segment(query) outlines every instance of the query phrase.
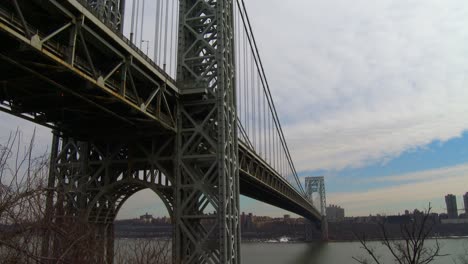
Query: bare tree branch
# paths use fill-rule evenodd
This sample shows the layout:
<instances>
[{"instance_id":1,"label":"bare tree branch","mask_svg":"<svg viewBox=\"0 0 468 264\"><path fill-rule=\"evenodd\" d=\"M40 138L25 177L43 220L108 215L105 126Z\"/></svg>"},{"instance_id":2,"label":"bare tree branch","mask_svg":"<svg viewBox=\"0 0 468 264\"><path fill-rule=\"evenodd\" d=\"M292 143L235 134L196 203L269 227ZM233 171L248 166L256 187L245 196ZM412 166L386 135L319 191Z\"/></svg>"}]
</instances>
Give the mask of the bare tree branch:
<instances>
[{"instance_id":1,"label":"bare tree branch","mask_svg":"<svg viewBox=\"0 0 468 264\"><path fill-rule=\"evenodd\" d=\"M430 237L434 223L430 222L431 205L429 204L428 208L421 216L415 214L410 224L404 224L400 226L401 236L402 236L399 240L390 238L387 227L385 222L379 223L382 239L381 243L389 252L393 256L395 263L402 264L428 264L432 262L437 258L447 256L446 254L440 254L440 245L437 239L435 239L435 245L431 247L426 246L426 242ZM368 255L378 264L383 264L376 257L375 250L369 247L364 235L360 236L362 237L356 236ZM354 260L362 264L367 263L361 258L352 257Z\"/></svg>"}]
</instances>

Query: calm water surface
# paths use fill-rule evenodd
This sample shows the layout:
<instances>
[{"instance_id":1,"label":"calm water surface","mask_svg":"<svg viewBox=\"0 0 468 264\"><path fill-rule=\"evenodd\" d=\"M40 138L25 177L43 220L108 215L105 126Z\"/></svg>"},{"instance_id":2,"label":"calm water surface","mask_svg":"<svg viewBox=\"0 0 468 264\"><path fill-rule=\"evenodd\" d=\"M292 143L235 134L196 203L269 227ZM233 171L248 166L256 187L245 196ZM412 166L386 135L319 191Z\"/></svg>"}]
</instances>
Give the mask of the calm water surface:
<instances>
[{"instance_id":1,"label":"calm water surface","mask_svg":"<svg viewBox=\"0 0 468 264\"><path fill-rule=\"evenodd\" d=\"M258 264L262 263L271 264L348 264L357 263L351 257L365 256L364 252L358 242L332 242L327 244L315 243L246 243L242 244L242 264ZM442 239L438 241L441 246L441 254L450 254L450 256L440 258L430 264L453 264L455 259L460 255L465 253L468 248L468 237L461 239ZM371 242L382 257L385 263L393 263L391 258L383 248L380 242ZM427 245L434 245L435 241L431 240Z\"/></svg>"}]
</instances>

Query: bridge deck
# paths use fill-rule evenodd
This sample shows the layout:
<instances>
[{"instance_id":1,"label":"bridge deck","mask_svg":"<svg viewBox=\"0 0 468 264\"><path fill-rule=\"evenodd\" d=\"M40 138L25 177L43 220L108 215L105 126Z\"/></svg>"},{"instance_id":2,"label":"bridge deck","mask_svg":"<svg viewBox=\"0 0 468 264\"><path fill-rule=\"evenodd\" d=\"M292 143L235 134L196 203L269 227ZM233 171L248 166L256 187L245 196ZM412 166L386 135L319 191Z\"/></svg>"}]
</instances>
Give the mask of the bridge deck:
<instances>
[{"instance_id":1,"label":"bridge deck","mask_svg":"<svg viewBox=\"0 0 468 264\"><path fill-rule=\"evenodd\" d=\"M174 134L176 130L176 121L175 112L178 98L180 94L174 81L119 33L112 31L96 18L76 0L67 0L59 4L52 1L31 1L30 8L24 10L27 20L26 24L18 18L9 0L0 4L0 67L2 87L0 89L0 110L80 138L110 137L114 135L139 136L154 136L160 134ZM320 213L279 174L261 158L244 144L239 143L240 182L241 194L301 215L311 220L320 221Z\"/></svg>"},{"instance_id":2,"label":"bridge deck","mask_svg":"<svg viewBox=\"0 0 468 264\"><path fill-rule=\"evenodd\" d=\"M0 7L0 24L2 43L1 65L4 87L0 94L1 104L4 110L27 119L35 119L51 127L60 126L62 130L85 134L91 130L93 134L106 133L110 130L116 132L137 133L164 129L175 131L174 106L178 91L173 80L132 44L122 36L108 28L76 1L71 0L58 4L51 1L44 2L40 5L34 1L22 11L27 18L26 25L29 30L24 30L24 25L16 15L10 1L4 2Z\"/></svg>"}]
</instances>

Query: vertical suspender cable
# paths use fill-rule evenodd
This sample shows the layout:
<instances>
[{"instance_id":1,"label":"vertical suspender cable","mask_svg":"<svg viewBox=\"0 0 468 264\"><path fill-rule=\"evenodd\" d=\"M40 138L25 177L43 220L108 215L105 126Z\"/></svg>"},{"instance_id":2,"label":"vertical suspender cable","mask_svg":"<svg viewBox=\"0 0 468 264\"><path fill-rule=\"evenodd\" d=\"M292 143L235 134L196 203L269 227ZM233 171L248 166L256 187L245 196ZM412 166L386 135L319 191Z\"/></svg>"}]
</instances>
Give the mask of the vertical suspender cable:
<instances>
[{"instance_id":1,"label":"vertical suspender cable","mask_svg":"<svg viewBox=\"0 0 468 264\"><path fill-rule=\"evenodd\" d=\"M244 107L244 123L247 134L248 135L249 128L248 123L249 123L248 120L247 101L248 95L247 96L248 91L247 86L247 67L246 63L247 59L247 50L245 34L243 34L243 50L244 54L243 63L243 67L244 77L243 75L244 83L244 99L243 103Z\"/></svg>"},{"instance_id":2,"label":"vertical suspender cable","mask_svg":"<svg viewBox=\"0 0 468 264\"><path fill-rule=\"evenodd\" d=\"M140 42L139 40L140 47L140 51L142 48L143 33L144 23L144 14L145 4L145 0L142 0L141 20L140 35Z\"/></svg>"},{"instance_id":3,"label":"vertical suspender cable","mask_svg":"<svg viewBox=\"0 0 468 264\"><path fill-rule=\"evenodd\" d=\"M276 161L277 171L280 172L280 161L279 163L280 157L280 151L281 151L279 147L278 148L279 144L279 134L277 129L275 134L276 134L277 137L276 140Z\"/></svg>"},{"instance_id":4,"label":"vertical suspender cable","mask_svg":"<svg viewBox=\"0 0 468 264\"><path fill-rule=\"evenodd\" d=\"M273 116L271 116L272 128L271 126L272 134L272 139L273 155L272 159L273 157L272 164L273 162L273 166L277 171L277 166L276 161L277 157L276 140L276 130L274 124L275 121Z\"/></svg>"},{"instance_id":5,"label":"vertical suspender cable","mask_svg":"<svg viewBox=\"0 0 468 264\"><path fill-rule=\"evenodd\" d=\"M273 150L271 142L271 130L270 117L269 113L267 113L268 121L268 161L270 164L272 160L271 157L273 153Z\"/></svg>"},{"instance_id":6,"label":"vertical suspender cable","mask_svg":"<svg viewBox=\"0 0 468 264\"><path fill-rule=\"evenodd\" d=\"M278 117L275 106L272 101L272 98L268 82L265 76L265 72L261 61L258 55L259 60L256 62L262 77L262 83L264 80L264 88L268 96L267 96L274 120L273 120L276 127L280 133L280 137L284 138L284 136L281 125L278 121ZM244 0L236 0L239 9L241 9L239 1L243 2L242 3L242 9L245 15L246 21L244 21L244 17L241 11L241 18L242 18L245 30L252 32L250 20L246 11L245 4ZM291 158L288 146L282 141L283 148L285 149L288 160L294 170L295 179L300 187L300 191L303 195L305 192L300 183ZM255 38L252 33L252 39L249 38L249 43L250 41L254 44L251 45L252 51L254 48L257 55L259 54L258 49ZM249 30L246 30L248 26Z\"/></svg>"},{"instance_id":7,"label":"vertical suspender cable","mask_svg":"<svg viewBox=\"0 0 468 264\"><path fill-rule=\"evenodd\" d=\"M139 14L139 2L141 1L137 0L136 1L136 9L135 24L135 28L134 33L135 31L135 37L134 42L135 46L138 46L138 32L139 34L138 30Z\"/></svg>"},{"instance_id":8,"label":"vertical suspender cable","mask_svg":"<svg viewBox=\"0 0 468 264\"><path fill-rule=\"evenodd\" d=\"M170 11L171 19L170 26L171 24L170 31L170 50L169 55L170 53L169 64L169 74L174 73L172 72L174 64L173 63L174 56L173 55L173 48L175 44L174 41L173 37L174 35L174 3L177 1L171 1L171 7Z\"/></svg>"},{"instance_id":9,"label":"vertical suspender cable","mask_svg":"<svg viewBox=\"0 0 468 264\"><path fill-rule=\"evenodd\" d=\"M255 104L256 91L255 82L254 68L253 57L253 53L250 60L251 78L251 87L252 91L251 100L252 104L251 111L252 121L253 141L254 149L257 150L256 141L257 141L256 138L257 137L256 132L256 121Z\"/></svg>"},{"instance_id":10,"label":"vertical suspender cable","mask_svg":"<svg viewBox=\"0 0 468 264\"><path fill-rule=\"evenodd\" d=\"M276 158L277 170L280 174L281 172L280 161L281 149L279 147L280 138L279 137L278 130L277 132L276 145L277 153Z\"/></svg>"},{"instance_id":11,"label":"vertical suspender cable","mask_svg":"<svg viewBox=\"0 0 468 264\"><path fill-rule=\"evenodd\" d=\"M158 62L157 61L159 56L158 55L159 43L158 43L160 36L158 35L159 21L159 17L160 1L162 0L156 0L155 20L155 24L154 43L154 55L153 53L155 63L158 64Z\"/></svg>"},{"instance_id":12,"label":"vertical suspender cable","mask_svg":"<svg viewBox=\"0 0 468 264\"><path fill-rule=\"evenodd\" d=\"M237 97L237 111L238 115L237 117L240 122L242 122L242 113L241 106L240 102L242 98L242 91L240 88L240 79L241 81L240 74L240 53L239 42L240 38L239 33L239 9L236 9L236 12L234 13L235 23L234 22L236 35L234 39L235 39L236 43L235 42L236 50L236 86L238 94Z\"/></svg>"},{"instance_id":13,"label":"vertical suspender cable","mask_svg":"<svg viewBox=\"0 0 468 264\"><path fill-rule=\"evenodd\" d=\"M262 95L261 97L260 80L260 76L258 76L257 81L257 112L258 120L257 122L259 126L259 136L258 141L259 139L259 143L260 157L262 153L262 135L263 137L262 130L262 116L261 105L261 101Z\"/></svg>"},{"instance_id":14,"label":"vertical suspender cable","mask_svg":"<svg viewBox=\"0 0 468 264\"><path fill-rule=\"evenodd\" d=\"M267 125L266 118L267 112L265 100L265 97L262 96L263 112L263 121L264 135L263 133L264 141L264 146L265 158L266 160L267 152ZM259 81L260 83L260 80Z\"/></svg>"},{"instance_id":15,"label":"vertical suspender cable","mask_svg":"<svg viewBox=\"0 0 468 264\"><path fill-rule=\"evenodd\" d=\"M282 148L281 157L281 169L283 177L287 178L286 177L286 176L284 172L284 148Z\"/></svg>"},{"instance_id":16,"label":"vertical suspender cable","mask_svg":"<svg viewBox=\"0 0 468 264\"><path fill-rule=\"evenodd\" d=\"M282 164L283 165L282 163L284 151L285 150L281 147L282 143L281 145L282 140L280 136L279 138L278 145L278 147L280 150L279 162L281 166L280 171L283 172L283 168ZM282 174L284 178L284 174L282 172Z\"/></svg>"},{"instance_id":17,"label":"vertical suspender cable","mask_svg":"<svg viewBox=\"0 0 468 264\"><path fill-rule=\"evenodd\" d=\"M130 34L130 42L134 43L134 32L135 16L135 4L136 0L133 0L132 3L131 21Z\"/></svg>"},{"instance_id":18,"label":"vertical suspender cable","mask_svg":"<svg viewBox=\"0 0 468 264\"><path fill-rule=\"evenodd\" d=\"M282 149L281 153L281 157L280 161L281 165L281 170L283 177L287 178L286 177L286 176L284 172L284 149Z\"/></svg>"},{"instance_id":19,"label":"vertical suspender cable","mask_svg":"<svg viewBox=\"0 0 468 264\"><path fill-rule=\"evenodd\" d=\"M162 31L163 25L163 16L164 0L160 0L161 2L159 10L159 23L158 32L159 40L159 48L158 52L159 60L159 66L162 66L163 60L162 61L163 53L163 29Z\"/></svg>"},{"instance_id":20,"label":"vertical suspender cable","mask_svg":"<svg viewBox=\"0 0 468 264\"><path fill-rule=\"evenodd\" d=\"M249 124L249 137L252 138L253 134L253 126L254 128L253 121L253 113L251 107L251 99L253 96L252 91L253 93L252 80L251 68L250 59L251 57L249 53L247 53L248 55L247 60L247 64L248 84L248 92L247 105ZM249 43L245 44L248 45L248 44Z\"/></svg>"},{"instance_id":21,"label":"vertical suspender cable","mask_svg":"<svg viewBox=\"0 0 468 264\"><path fill-rule=\"evenodd\" d=\"M263 123L262 114L263 116L262 109L262 104L261 106L262 100L260 99L262 99L260 86L260 84L261 86L259 77L258 75L257 82L257 96L258 94L257 110L259 129L259 149L260 155L262 158L263 152Z\"/></svg>"},{"instance_id":22,"label":"vertical suspender cable","mask_svg":"<svg viewBox=\"0 0 468 264\"><path fill-rule=\"evenodd\" d=\"M286 176L284 162L285 161L284 156L284 149L283 149L281 157L281 165L282 169L281 169L283 177L287 179L287 174Z\"/></svg>"},{"instance_id":23,"label":"vertical suspender cable","mask_svg":"<svg viewBox=\"0 0 468 264\"><path fill-rule=\"evenodd\" d=\"M276 136L276 164L278 173L280 173L280 164L279 162L281 150L280 149L278 146L279 146L279 139L280 141L279 137L277 129L275 134Z\"/></svg>"},{"instance_id":24,"label":"vertical suspender cable","mask_svg":"<svg viewBox=\"0 0 468 264\"><path fill-rule=\"evenodd\" d=\"M273 138L272 142L273 146L272 144L273 150L273 166L276 170L276 134L272 125L272 134Z\"/></svg>"},{"instance_id":25,"label":"vertical suspender cable","mask_svg":"<svg viewBox=\"0 0 468 264\"><path fill-rule=\"evenodd\" d=\"M175 20L176 26L175 25L176 31L175 41L174 45L177 47L178 47L179 33L179 14L180 10L179 8L178 1L175 1L176 17L176 22ZM175 48L175 72L174 76L176 79L177 75L178 57L178 48Z\"/></svg>"},{"instance_id":26,"label":"vertical suspender cable","mask_svg":"<svg viewBox=\"0 0 468 264\"><path fill-rule=\"evenodd\" d=\"M167 39L168 31L168 26L169 8L169 1L171 0L167 0L166 2L165 19L165 25L164 42L164 53L163 66L163 70L166 71L166 67L167 59L166 61L167 55L167 47L168 37Z\"/></svg>"}]
</instances>

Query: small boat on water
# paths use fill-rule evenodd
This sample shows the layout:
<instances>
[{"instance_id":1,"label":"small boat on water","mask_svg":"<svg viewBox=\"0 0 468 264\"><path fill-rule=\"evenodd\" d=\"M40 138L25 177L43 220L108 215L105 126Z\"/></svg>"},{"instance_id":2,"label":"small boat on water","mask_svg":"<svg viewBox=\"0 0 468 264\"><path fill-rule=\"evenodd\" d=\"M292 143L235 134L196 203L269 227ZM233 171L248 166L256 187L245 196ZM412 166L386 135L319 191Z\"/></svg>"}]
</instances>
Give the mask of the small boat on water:
<instances>
[{"instance_id":1,"label":"small boat on water","mask_svg":"<svg viewBox=\"0 0 468 264\"><path fill-rule=\"evenodd\" d=\"M270 239L265 241L265 242L270 243L285 243L289 242L290 238L286 237L281 237L278 239Z\"/></svg>"}]
</instances>

